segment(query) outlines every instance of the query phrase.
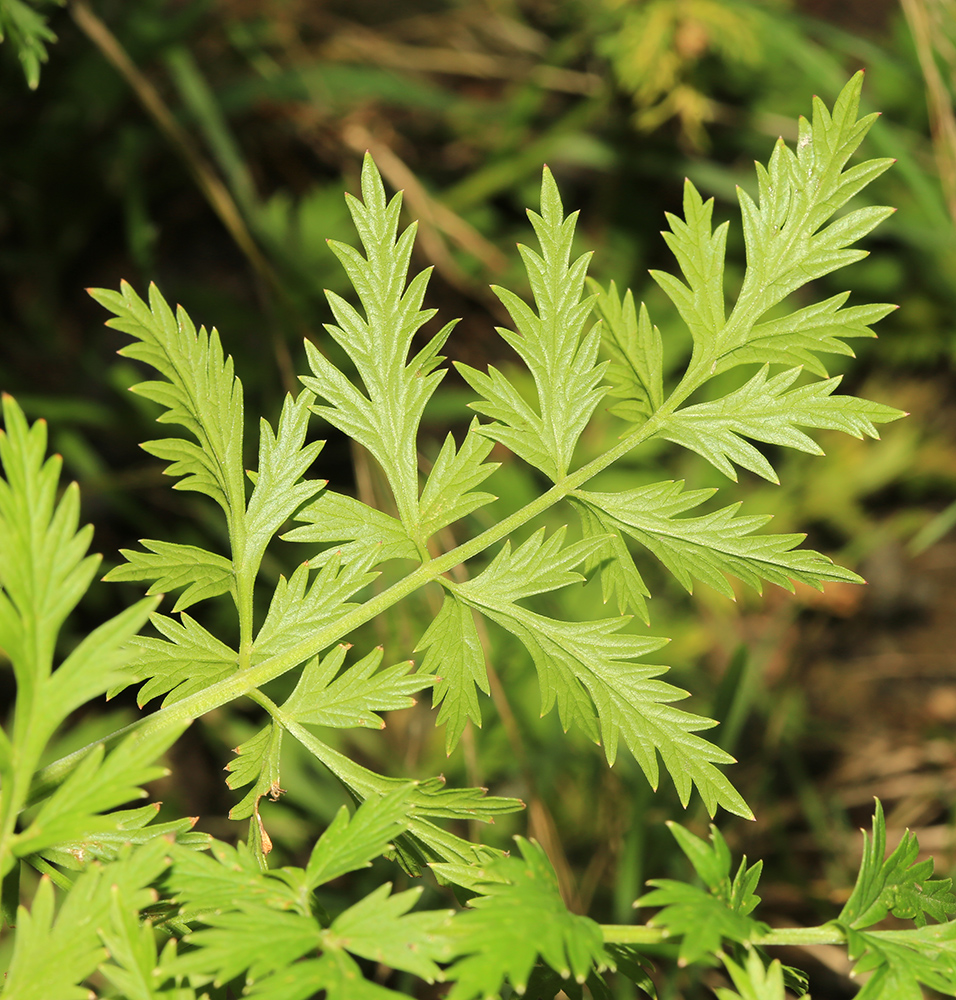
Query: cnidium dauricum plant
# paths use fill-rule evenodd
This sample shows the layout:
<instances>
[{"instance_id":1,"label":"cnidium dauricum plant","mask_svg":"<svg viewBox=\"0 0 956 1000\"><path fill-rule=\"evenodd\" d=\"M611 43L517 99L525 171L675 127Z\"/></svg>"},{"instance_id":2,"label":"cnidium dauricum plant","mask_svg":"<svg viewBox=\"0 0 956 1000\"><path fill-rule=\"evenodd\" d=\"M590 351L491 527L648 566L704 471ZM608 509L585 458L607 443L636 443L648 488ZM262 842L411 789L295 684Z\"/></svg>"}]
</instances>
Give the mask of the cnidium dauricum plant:
<instances>
[{"instance_id":1,"label":"cnidium dauricum plant","mask_svg":"<svg viewBox=\"0 0 956 1000\"><path fill-rule=\"evenodd\" d=\"M286 398L276 427L262 420L256 456L243 440L243 390L215 330L196 329L183 309L172 311L154 286L146 303L130 289L91 292L132 340L122 353L157 372L134 390L158 404L172 435L145 443L181 488L205 494L222 512L229 546L217 552L169 540L144 540L106 579L148 583L146 596L60 657L56 634L97 573L74 486L59 494L59 458L47 458L44 422L29 425L15 402L6 397L0 452L0 645L13 667L18 697L0 744L0 865L5 913L17 929L2 996L17 1000L103 996L133 1000L387 998L416 980L443 981L448 1000L496 997L504 988L538 997L608 995L613 973L653 995L640 950L670 937L683 963L721 963L727 974L721 999L780 1000L804 980L764 954L774 944L843 943L869 978L861 997L917 998L921 983L956 996L956 905L947 880L936 880L909 833L885 862L885 827L879 807L856 887L842 912L822 927L772 930L753 916L761 863L732 869L730 851L715 827L709 843L675 825L672 830L701 884L658 880L638 904L660 908L647 925L603 926L567 910L542 847L519 837L512 856L452 833L445 821L489 821L523 803L429 779L379 775L333 747L329 729L383 726L382 716L429 689L450 753L480 713L489 680L476 620L489 619L524 645L539 677L542 707L601 744L610 765L623 743L656 789L662 762L686 806L695 787L709 812L752 813L723 770L733 759L699 734L716 723L674 706L687 693L661 679L667 668L643 662L666 643L639 630L650 594L638 567L650 553L688 589L698 580L730 595L729 576L753 587L859 579L818 553L798 548L803 536L759 533L768 519L729 506L700 510L714 493L668 481L614 493L587 489L596 476L655 436L697 452L733 479L738 467L777 479L759 442L819 452L807 429L826 428L876 437L876 425L902 415L890 407L837 393L819 355L851 353L847 338L866 336L890 305L846 305L846 294L790 309L790 292L864 255L852 246L890 213L884 208L839 209L891 164L883 159L847 166L874 119L857 117L862 76L855 76L829 112L818 99L793 152L781 140L758 176L758 200L740 192L748 264L740 293L728 308L722 276L727 225L712 229L712 207L687 183L683 214L665 235L684 277L654 273L690 331L694 351L676 385L663 378L661 337L643 304L586 283L587 256L571 260L575 215L566 218L554 180L545 169L539 213L529 213L540 249L521 248L534 302L497 288L514 328L500 331L531 375L526 392L499 370L457 367L476 394L476 417L458 442L449 434L426 477L419 474L418 435L424 409L440 382L450 323L420 347L412 341L435 312L422 308L429 272L407 279L416 227L399 232L400 195L388 200L373 161L365 158L361 198L347 200L364 250L331 243L354 286L359 306L330 293L330 335L350 362L344 370L311 343L300 393ZM262 727L236 749L226 783L239 791L231 817L250 820L248 843L232 846L193 832L190 818L154 823L158 804L128 807L162 771L162 755L193 720L242 697L261 707ZM297 742L338 778L359 805L339 812L299 867L269 868L270 839L259 801L282 794L282 741ZM377 510L310 477L323 457L308 428L315 413L375 459L392 493L389 511ZM329 914L326 884L383 856L458 888L468 907L415 910L422 889L394 892L387 882L342 911ZM41 768L43 756L74 708L136 684L140 705L162 697L161 707L105 739ZM498 467L487 459L496 441L545 475L552 484L520 510L500 511L485 485ZM411 650L362 649L363 624L407 613L402 601L429 586L442 597ZM596 575L616 616L587 621L556 619L534 610L533 599ZM582 465L575 462L579 439L602 401L627 423L613 447ZM275 586L265 584L260 563L275 536L310 546L310 558ZM235 611L235 633L215 636L188 610L217 599ZM531 530L529 521L567 502L581 530ZM706 395L711 379L740 367L739 387L716 399ZM397 971L385 986L364 977L370 963ZM873 931L887 912L914 925ZM480 507L490 528L467 534ZM265 685L292 672L281 697ZM168 613L157 610L164 592L178 594ZM442 547L453 523L462 543Z\"/></svg>"}]
</instances>

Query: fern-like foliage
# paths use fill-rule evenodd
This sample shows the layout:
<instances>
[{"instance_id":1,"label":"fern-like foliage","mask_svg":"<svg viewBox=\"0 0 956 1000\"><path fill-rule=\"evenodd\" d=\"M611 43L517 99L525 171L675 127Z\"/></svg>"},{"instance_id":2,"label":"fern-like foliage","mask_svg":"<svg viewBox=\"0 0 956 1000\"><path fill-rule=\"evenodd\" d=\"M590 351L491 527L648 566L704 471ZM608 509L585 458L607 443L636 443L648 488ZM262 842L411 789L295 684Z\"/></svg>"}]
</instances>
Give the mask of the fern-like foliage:
<instances>
[{"instance_id":1,"label":"fern-like foliage","mask_svg":"<svg viewBox=\"0 0 956 1000\"><path fill-rule=\"evenodd\" d=\"M134 389L158 405L170 435L144 444L181 488L209 497L225 523L221 551L147 538L105 580L144 583L148 595L61 655L57 633L97 573L74 487L59 492L59 459L46 457L46 431L5 398L0 453L0 643L17 683L17 702L0 743L0 867L5 911L12 917L24 863L43 874L30 910L22 908L4 998L86 997L90 975L134 1000L192 1000L223 997L380 999L399 994L362 976L362 960L448 987L451 1000L490 999L506 987L543 996L609 996L611 973L651 991L637 945L672 938L683 962L720 962L730 979L720 996L777 1000L801 979L759 950L782 941L753 915L761 864L732 868L729 849L715 827L708 842L671 825L702 886L660 879L638 904L659 909L645 927L608 928L568 911L542 847L519 838L519 858L451 830L520 810L521 801L427 779L376 773L333 746L328 730L379 728L429 690L448 754L480 720L490 682L481 619L519 640L539 680L541 707L601 746L610 766L624 744L655 789L664 764L685 807L696 789L708 811L753 815L723 770L733 758L699 734L717 723L674 705L688 693L662 679L668 668L643 661L668 641L642 632L629 615L648 620L650 591L639 567L650 554L690 592L698 581L732 597L731 577L755 588L859 580L789 534L764 534L766 519L669 480L609 493L590 481L654 436L699 453L732 479L740 468L775 481L771 460L758 443L819 453L810 431L823 428L870 436L899 411L839 393L818 355L846 353L890 307L846 305L846 295L789 310L788 294L863 255L853 245L890 211L865 207L835 216L889 161L847 165L873 120L857 117L861 77L856 76L830 111L816 100L812 124L802 120L796 152L779 143L758 176L758 201L740 193L748 265L736 300L727 302L723 274L727 224L712 228L713 205L687 184L683 218L671 217L667 239L683 277L654 273L690 331L692 356L673 386L664 375L662 335L631 293L587 284L588 254L572 258L576 216L566 215L552 174L544 170L539 211L529 213L538 248L520 247L533 300L496 288L515 329L499 331L531 378L458 366L477 397L467 431L446 437L425 476L419 429L455 323L416 343L435 311L423 308L429 272L409 277L416 227L400 228L401 197L388 198L371 156L363 164L360 197L347 200L362 248L333 243L359 303L329 294L338 363L309 342L302 391L286 397L276 424L260 421L257 449L246 442L242 385L220 340L151 287L146 302L129 287L91 292L132 341L122 352L157 373ZM909 834L884 862L884 819L879 808L856 887L838 919L816 932L847 944L860 969L874 971L861 997L915 997L921 983L953 995L954 901L948 882L933 879ZM189 818L156 821L157 804L129 807L164 770L162 754L192 720L244 696L262 710L261 724L234 749L225 784L237 794L230 817L249 821L247 843L235 847L193 834ZM341 782L358 807L339 812L299 867L270 868L270 800L283 794L283 750L292 740ZM420 889L394 892L387 882L330 917L327 885L385 855L415 876L426 868L470 897L468 909L417 910ZM141 705L162 696L161 707L104 740L39 768L54 734L76 707L133 684ZM348 436L377 462L392 494L382 510L325 487L312 415ZM496 442L543 474L551 484L522 508L502 511L484 486L499 466L489 459ZM404 611L403 601L427 587L436 599L434 618L410 623L416 649L367 648L363 625ZM618 615L590 620L543 614L540 601L596 578ZM580 464L579 439L605 396L626 430L608 450ZM271 585L259 570L276 538L308 547L308 558ZM577 513L580 530L528 528L534 519L563 504ZM234 628L218 635L202 609L211 600L233 612ZM740 367L737 387L714 398L711 379ZM915 923L909 930L872 929L886 913ZM155 609L167 590L178 594L167 614ZM56 913L54 884L67 898Z\"/></svg>"},{"instance_id":2,"label":"fern-like foliage","mask_svg":"<svg viewBox=\"0 0 956 1000\"><path fill-rule=\"evenodd\" d=\"M9 39L16 51L29 87L34 90L38 87L41 65L48 60L47 45L56 41L57 37L48 25L48 17L41 13L42 8L54 5L62 6L65 0L0 0L0 42Z\"/></svg>"}]
</instances>

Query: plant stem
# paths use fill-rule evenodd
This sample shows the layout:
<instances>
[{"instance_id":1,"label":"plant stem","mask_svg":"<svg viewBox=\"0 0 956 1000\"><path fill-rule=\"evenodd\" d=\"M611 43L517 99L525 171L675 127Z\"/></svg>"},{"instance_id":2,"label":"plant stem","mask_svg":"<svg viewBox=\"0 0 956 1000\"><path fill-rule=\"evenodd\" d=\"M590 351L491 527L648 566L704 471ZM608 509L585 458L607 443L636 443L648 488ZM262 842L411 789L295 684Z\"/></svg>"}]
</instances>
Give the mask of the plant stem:
<instances>
[{"instance_id":1,"label":"plant stem","mask_svg":"<svg viewBox=\"0 0 956 1000\"><path fill-rule=\"evenodd\" d=\"M753 938L750 943L761 947L768 946L802 946L824 944L846 944L846 932L838 924L830 923L814 927L798 927L774 929ZM605 943L612 944L653 945L660 944L668 940L664 929L647 925L600 925Z\"/></svg>"}]
</instances>

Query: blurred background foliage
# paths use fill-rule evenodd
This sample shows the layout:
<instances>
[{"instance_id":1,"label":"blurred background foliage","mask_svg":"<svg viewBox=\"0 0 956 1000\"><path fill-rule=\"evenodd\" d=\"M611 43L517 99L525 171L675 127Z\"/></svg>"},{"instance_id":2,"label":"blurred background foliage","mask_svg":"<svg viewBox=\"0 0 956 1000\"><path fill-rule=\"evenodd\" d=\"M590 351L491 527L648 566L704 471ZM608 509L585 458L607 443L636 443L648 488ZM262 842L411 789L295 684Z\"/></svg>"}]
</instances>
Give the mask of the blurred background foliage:
<instances>
[{"instance_id":1,"label":"blurred background foliage","mask_svg":"<svg viewBox=\"0 0 956 1000\"><path fill-rule=\"evenodd\" d=\"M788 923L825 921L848 891L874 793L888 806L888 826L913 827L944 873L953 866L956 603L956 322L956 0L136 0L0 0L0 276L0 382L34 418L45 415L68 474L77 479L108 566L141 536L221 546L220 527L200 498L173 491L137 443L154 435L152 405L124 390L140 377L83 287L155 282L199 322L218 326L245 386L250 441L259 413L273 419L303 364L302 337L328 344L324 288L347 291L325 238L354 240L341 194L356 189L362 152L371 150L388 185L405 191L406 216L421 219L416 265L434 267L428 303L461 318L450 354L470 364L511 363L493 328L506 320L487 283L525 288L513 242L529 238L524 206L535 204L542 162L554 170L568 209L580 209L579 248L596 250L591 273L645 298L676 367L689 345L646 269L672 266L660 235L664 211L679 211L682 179L688 175L732 223L727 274L729 292L741 281L744 260L734 188L753 187L752 160L765 160L778 134L791 141L814 92L830 102L853 70L866 66L865 102L884 116L867 140L866 154L899 159L865 196L900 209L869 242L872 257L817 283L815 298L850 290L856 299L899 303L850 364L834 363L851 390L912 412L876 445L828 436L826 461L800 455L779 458L780 488L753 480L728 485L696 458L657 444L605 476L604 489L676 477L775 516L774 530L808 530L812 545L861 570L870 587L724 598L703 588L690 599L660 574L651 630L676 637L665 656L698 709L724 721L715 738L742 760L733 775L759 819L722 825L734 849L766 860L763 892L771 918ZM379 771L421 776L434 773L526 799L528 811L495 831L471 831L501 844L514 832L531 833L549 852L571 906L603 921L628 922L645 878L685 872L661 821L684 817L670 789L653 796L632 761L607 769L599 752L538 713L537 685L521 651L503 633L486 636L495 673L485 724L447 761L427 704L392 716L384 733L343 733L340 745ZM240 837L220 768L256 725L252 705L203 718L174 751L174 772L156 794L218 836ZM280 861L298 857L342 800L332 780L291 746L282 770L287 796L262 808ZM386 502L375 468L332 435L317 473L373 504ZM811 970L815 998L853 996L844 961L823 948L786 956ZM427 465L448 429L462 430L466 390L450 376L428 415ZM380 623L363 639L406 657L421 635L428 596L410 618ZM541 486L534 474L501 453L500 509L523 503ZM58 749L83 744L134 711L120 700L108 713L82 711ZM134 591L103 586L84 605L90 622L121 605ZM685 972L658 982L662 997L696 997L701 984ZM603 614L598 587L564 597L575 616ZM611 418L594 425L582 447L597 450L619 432ZM290 545L267 565L274 577L308 554Z\"/></svg>"}]
</instances>

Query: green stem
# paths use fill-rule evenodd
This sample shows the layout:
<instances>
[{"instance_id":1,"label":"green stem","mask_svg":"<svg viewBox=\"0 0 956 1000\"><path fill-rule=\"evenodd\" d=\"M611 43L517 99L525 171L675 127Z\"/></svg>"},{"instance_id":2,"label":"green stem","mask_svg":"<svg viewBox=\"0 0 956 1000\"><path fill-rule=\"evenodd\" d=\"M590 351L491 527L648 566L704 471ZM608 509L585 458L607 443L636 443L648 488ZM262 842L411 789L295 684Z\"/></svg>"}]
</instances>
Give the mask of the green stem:
<instances>
[{"instance_id":1,"label":"green stem","mask_svg":"<svg viewBox=\"0 0 956 1000\"><path fill-rule=\"evenodd\" d=\"M129 732L137 729L147 733L197 718L266 684L343 638L426 584L509 536L524 524L544 512L656 433L673 407L669 400L654 416L607 452L560 480L539 497L497 524L453 549L423 564L385 590L284 652L241 670L204 690L174 703L102 739L108 750ZM30 803L40 800L62 782L89 748L85 747L52 763L38 773L31 790Z\"/></svg>"},{"instance_id":2,"label":"green stem","mask_svg":"<svg viewBox=\"0 0 956 1000\"><path fill-rule=\"evenodd\" d=\"M749 943L762 947L779 946L806 946L824 944L844 945L847 941L846 932L837 924L832 923L814 927L801 927L773 929L761 935L754 936ZM655 927L647 925L601 925L603 938L606 944L655 945L663 943L669 939L664 928Z\"/></svg>"}]
</instances>

